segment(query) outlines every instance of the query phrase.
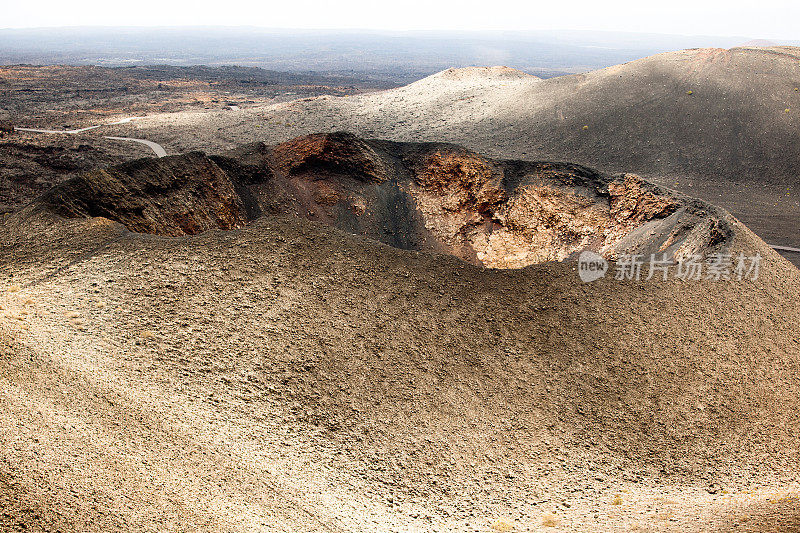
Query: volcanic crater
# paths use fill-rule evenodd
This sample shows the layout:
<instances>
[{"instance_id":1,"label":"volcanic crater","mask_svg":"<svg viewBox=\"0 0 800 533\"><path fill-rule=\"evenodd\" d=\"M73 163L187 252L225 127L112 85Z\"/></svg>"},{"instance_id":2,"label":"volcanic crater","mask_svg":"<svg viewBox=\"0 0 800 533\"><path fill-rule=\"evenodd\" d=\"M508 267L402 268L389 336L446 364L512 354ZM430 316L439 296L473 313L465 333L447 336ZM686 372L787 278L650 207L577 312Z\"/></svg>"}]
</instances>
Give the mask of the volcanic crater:
<instances>
[{"instance_id":1,"label":"volcanic crater","mask_svg":"<svg viewBox=\"0 0 800 533\"><path fill-rule=\"evenodd\" d=\"M474 264L492 268L519 268L540 262L565 260L588 248L613 259L620 254L664 254L675 260L725 247L733 234L723 210L656 186L632 174L610 176L582 166L564 163L494 160L455 145L434 143L405 143L364 139L342 132L302 136L277 145L252 144L212 157L196 152L159 159L145 159L84 173L46 193L39 202L52 212L65 217L104 217L124 224L131 231L169 236L191 235L214 229L238 229L264 214L288 214L321 222L401 249L450 254Z\"/></svg>"}]
</instances>

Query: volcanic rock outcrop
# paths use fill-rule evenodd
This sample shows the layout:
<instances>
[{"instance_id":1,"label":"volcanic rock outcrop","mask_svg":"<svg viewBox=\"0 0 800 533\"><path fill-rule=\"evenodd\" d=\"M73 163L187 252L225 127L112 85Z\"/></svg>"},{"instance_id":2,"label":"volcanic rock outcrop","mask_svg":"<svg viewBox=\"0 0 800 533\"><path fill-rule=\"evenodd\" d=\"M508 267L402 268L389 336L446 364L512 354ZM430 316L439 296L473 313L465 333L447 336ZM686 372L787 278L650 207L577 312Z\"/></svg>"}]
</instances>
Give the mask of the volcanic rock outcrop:
<instances>
[{"instance_id":1,"label":"volcanic rock outcrop","mask_svg":"<svg viewBox=\"0 0 800 533\"><path fill-rule=\"evenodd\" d=\"M172 236L197 234L208 230L240 228L264 213L291 213L402 249L447 253L478 265L495 268L518 268L545 261L563 260L587 248L613 258L621 253L665 254L673 260L725 247L732 233L724 211L655 186L630 173L612 177L581 166L562 163L493 160L452 144L404 143L361 139L345 132L304 136L271 147L258 142L217 157L197 152L155 160L141 160L80 175L49 192L39 200L48 210L65 217L104 217L120 222L132 231Z\"/></svg>"},{"instance_id":2,"label":"volcanic rock outcrop","mask_svg":"<svg viewBox=\"0 0 800 533\"><path fill-rule=\"evenodd\" d=\"M83 216L92 217L102 216L122 223L132 231L174 236L200 233L212 228L230 229L241 226L245 221L242 202L234 187L234 181L211 160L198 152L171 158L138 160L111 168L94 170L67 181L44 196L43 202L57 214L69 217Z\"/></svg>"}]
</instances>

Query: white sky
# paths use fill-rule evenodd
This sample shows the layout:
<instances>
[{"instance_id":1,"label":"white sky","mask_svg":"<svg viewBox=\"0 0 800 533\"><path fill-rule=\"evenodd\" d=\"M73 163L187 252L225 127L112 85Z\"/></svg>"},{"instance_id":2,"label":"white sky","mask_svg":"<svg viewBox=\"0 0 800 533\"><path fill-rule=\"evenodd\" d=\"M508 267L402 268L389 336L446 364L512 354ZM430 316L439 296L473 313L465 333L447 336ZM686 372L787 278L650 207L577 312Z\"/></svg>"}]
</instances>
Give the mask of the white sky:
<instances>
[{"instance_id":1,"label":"white sky","mask_svg":"<svg viewBox=\"0 0 800 533\"><path fill-rule=\"evenodd\" d=\"M391 2L384 0L282 0L278 2L263 0L0 0L0 27L80 26L89 25L123 26L244 25L278 28L352 28L402 30L426 29L451 30L505 29L511 30L560 29L585 29L696 35L738 36L779 39L800 39L800 0L753 0L746 2L715 0L549 0L545 2L509 0L395 0Z\"/></svg>"}]
</instances>

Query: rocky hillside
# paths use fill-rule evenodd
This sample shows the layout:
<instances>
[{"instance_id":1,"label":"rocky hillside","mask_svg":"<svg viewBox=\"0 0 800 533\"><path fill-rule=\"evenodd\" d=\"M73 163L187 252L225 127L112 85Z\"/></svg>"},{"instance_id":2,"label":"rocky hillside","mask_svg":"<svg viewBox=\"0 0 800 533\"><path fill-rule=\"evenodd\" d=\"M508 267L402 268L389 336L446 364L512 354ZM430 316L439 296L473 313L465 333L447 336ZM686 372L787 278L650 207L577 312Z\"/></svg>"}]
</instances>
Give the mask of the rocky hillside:
<instances>
[{"instance_id":1,"label":"rocky hillside","mask_svg":"<svg viewBox=\"0 0 800 533\"><path fill-rule=\"evenodd\" d=\"M610 177L577 165L495 160L452 145L366 141L348 134L320 134L273 145L253 144L214 158L198 153L135 162L82 174L5 219L0 234L0 529L75 532L174 530L209 531L555 531L752 532L795 531L800 527L798 461L800 413L800 273L726 212L658 188L630 175ZM717 252L761 257L759 275L723 279L604 278L583 284L574 261L539 261L565 256L585 247L611 254L615 249Z\"/></svg>"}]
</instances>

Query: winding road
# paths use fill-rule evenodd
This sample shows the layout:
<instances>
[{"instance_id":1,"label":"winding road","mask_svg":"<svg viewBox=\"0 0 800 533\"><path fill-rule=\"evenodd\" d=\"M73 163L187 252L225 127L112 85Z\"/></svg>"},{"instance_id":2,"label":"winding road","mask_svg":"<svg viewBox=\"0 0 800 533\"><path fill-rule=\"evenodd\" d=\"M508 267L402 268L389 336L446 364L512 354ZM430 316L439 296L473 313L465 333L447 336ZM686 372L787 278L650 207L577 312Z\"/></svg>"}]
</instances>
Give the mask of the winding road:
<instances>
[{"instance_id":1,"label":"winding road","mask_svg":"<svg viewBox=\"0 0 800 533\"><path fill-rule=\"evenodd\" d=\"M161 158L166 156L167 154L164 148L160 145L152 141L141 139L125 137L118 137L106 136L105 139L123 141L128 141L137 142L145 145L149 147L153 150L157 157Z\"/></svg>"},{"instance_id":2,"label":"winding road","mask_svg":"<svg viewBox=\"0 0 800 533\"><path fill-rule=\"evenodd\" d=\"M52 130L29 128L23 128L17 127L13 128L17 131L30 132L40 133L59 134L75 134L94 129L101 127L101 125L97 125L79 129L67 130Z\"/></svg>"},{"instance_id":3,"label":"winding road","mask_svg":"<svg viewBox=\"0 0 800 533\"><path fill-rule=\"evenodd\" d=\"M778 245L768 245L772 248L779 251L793 252L800 253L800 248L791 247Z\"/></svg>"},{"instance_id":4,"label":"winding road","mask_svg":"<svg viewBox=\"0 0 800 533\"><path fill-rule=\"evenodd\" d=\"M105 126L124 124L131 122L133 120L142 117L128 117L118 121L106 124L96 125L78 129L66 130L52 130L32 128L25 128L15 127L15 131L52 134L68 134L73 135ZM159 144L149 140L126 137L117 137L107 136L103 138L111 140L137 142L145 145L152 149L156 156L160 158L167 155L165 149Z\"/></svg>"}]
</instances>

